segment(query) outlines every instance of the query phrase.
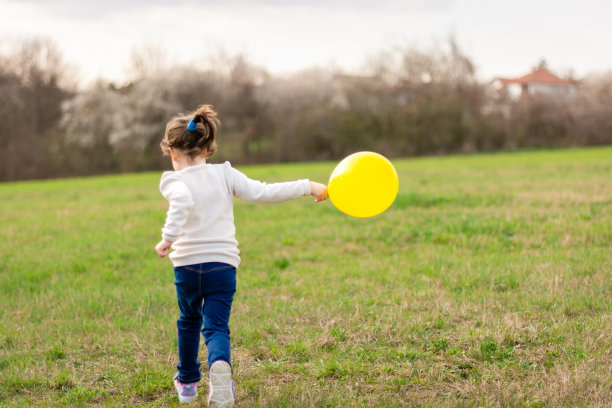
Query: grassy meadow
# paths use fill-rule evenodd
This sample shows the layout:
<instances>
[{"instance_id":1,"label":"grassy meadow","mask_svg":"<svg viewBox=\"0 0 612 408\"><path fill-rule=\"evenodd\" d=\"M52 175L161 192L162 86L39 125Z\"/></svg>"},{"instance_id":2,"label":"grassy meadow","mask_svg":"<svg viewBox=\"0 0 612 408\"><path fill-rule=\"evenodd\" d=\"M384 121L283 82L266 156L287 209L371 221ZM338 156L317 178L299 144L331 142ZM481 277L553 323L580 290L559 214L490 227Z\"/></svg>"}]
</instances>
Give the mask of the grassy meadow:
<instances>
[{"instance_id":1,"label":"grassy meadow","mask_svg":"<svg viewBox=\"0 0 612 408\"><path fill-rule=\"evenodd\" d=\"M612 407L612 147L394 160L400 179L400 193L386 213L369 219L351 218L341 213L328 201L316 204L310 197L271 206L235 201L235 217L243 262L238 273L238 288L231 321L237 407ZM0 184L0 406L180 406L171 381L177 361L176 321L178 313L170 261L156 257L153 247L158 241L168 204L158 192L160 172L73 179ZM325 183L335 162L238 167L250 177L270 182L307 177ZM202 383L196 406L205 405L207 385Z\"/></svg>"}]
</instances>

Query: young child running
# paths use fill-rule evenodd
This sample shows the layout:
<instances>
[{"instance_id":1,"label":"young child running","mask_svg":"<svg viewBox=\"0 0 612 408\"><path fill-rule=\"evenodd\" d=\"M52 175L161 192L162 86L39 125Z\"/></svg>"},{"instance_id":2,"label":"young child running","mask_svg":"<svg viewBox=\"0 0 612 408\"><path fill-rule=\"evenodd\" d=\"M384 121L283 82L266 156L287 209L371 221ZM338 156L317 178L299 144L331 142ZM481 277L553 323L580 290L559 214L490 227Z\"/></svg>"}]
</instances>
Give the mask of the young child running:
<instances>
[{"instance_id":1,"label":"young child running","mask_svg":"<svg viewBox=\"0 0 612 408\"><path fill-rule=\"evenodd\" d=\"M175 282L180 315L177 321L179 361L174 381L180 402L189 402L197 396L197 384L201 379L198 355L201 330L208 350L209 407L233 407L234 396L230 354L229 320L232 302L236 287L236 269L240 262L233 215L233 198L260 203L277 203L312 194L318 202L328 198L327 186L306 179L289 182L268 184L250 179L227 162L220 164L210 164L205 161L217 150L215 140L219 119L210 105L201 105L193 114L176 116L167 123L164 137L160 145L164 155L170 155L174 171L163 172L160 184L161 193L170 202L161 240L154 248L160 257L166 256L171 246L174 250L169 256L174 266Z\"/></svg>"}]
</instances>

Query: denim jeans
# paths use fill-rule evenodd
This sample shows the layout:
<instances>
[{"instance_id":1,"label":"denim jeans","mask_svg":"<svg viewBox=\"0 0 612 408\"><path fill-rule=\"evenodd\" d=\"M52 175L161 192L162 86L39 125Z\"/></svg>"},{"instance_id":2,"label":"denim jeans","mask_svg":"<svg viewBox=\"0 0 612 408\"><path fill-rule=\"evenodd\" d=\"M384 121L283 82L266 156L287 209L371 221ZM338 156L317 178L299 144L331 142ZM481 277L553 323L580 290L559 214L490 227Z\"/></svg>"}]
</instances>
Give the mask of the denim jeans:
<instances>
[{"instance_id":1,"label":"denim jeans","mask_svg":"<svg viewBox=\"0 0 612 408\"><path fill-rule=\"evenodd\" d=\"M228 264L215 262L184 266L174 268L175 280L180 316L177 321L179 361L177 366L179 380L184 383L191 383L200 381L201 377L198 356L201 330L204 337L208 352L208 367L218 360L227 361L231 366L230 355L230 336L229 321L232 302L236 287L236 268Z\"/></svg>"}]
</instances>

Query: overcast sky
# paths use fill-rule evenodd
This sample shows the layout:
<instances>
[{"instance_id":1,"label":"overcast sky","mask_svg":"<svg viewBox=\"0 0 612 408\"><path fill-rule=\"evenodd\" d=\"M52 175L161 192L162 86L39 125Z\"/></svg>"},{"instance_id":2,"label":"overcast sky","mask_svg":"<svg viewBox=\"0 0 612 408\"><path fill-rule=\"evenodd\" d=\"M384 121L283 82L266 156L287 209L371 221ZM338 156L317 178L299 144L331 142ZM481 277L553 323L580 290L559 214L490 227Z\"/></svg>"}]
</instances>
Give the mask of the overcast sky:
<instances>
[{"instance_id":1,"label":"overcast sky","mask_svg":"<svg viewBox=\"0 0 612 408\"><path fill-rule=\"evenodd\" d=\"M6 43L20 37L43 35L53 39L67 61L79 67L84 80L100 76L120 82L125 76L131 49L136 46L151 45L165 49L169 56L181 62L192 61L223 49L231 54L240 52L246 54L250 61L278 74L315 66L333 66L350 71L357 69L370 55L396 44L427 48L437 43L442 44L451 33L477 67L479 78L488 79L498 76L510 77L523 75L542 59L546 59L552 70L562 75L572 71L579 77L588 73L612 70L612 3L608 0L517 0L513 1L479 0L302 0L102 0L0 0L0 38Z\"/></svg>"}]
</instances>

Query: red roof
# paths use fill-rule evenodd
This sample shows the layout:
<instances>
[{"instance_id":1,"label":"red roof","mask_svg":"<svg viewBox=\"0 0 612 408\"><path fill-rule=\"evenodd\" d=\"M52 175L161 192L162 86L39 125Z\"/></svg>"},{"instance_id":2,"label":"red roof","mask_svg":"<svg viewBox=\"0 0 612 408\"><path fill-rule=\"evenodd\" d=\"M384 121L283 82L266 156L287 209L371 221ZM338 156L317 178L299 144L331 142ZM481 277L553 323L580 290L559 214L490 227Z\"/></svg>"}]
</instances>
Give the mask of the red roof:
<instances>
[{"instance_id":1,"label":"red roof","mask_svg":"<svg viewBox=\"0 0 612 408\"><path fill-rule=\"evenodd\" d=\"M575 85L576 81L563 79L556 76L546 69L544 68L538 68L531 73L519 78L513 79L500 79L503 85L514 84L531 84L538 83L542 84L565 85Z\"/></svg>"}]
</instances>

